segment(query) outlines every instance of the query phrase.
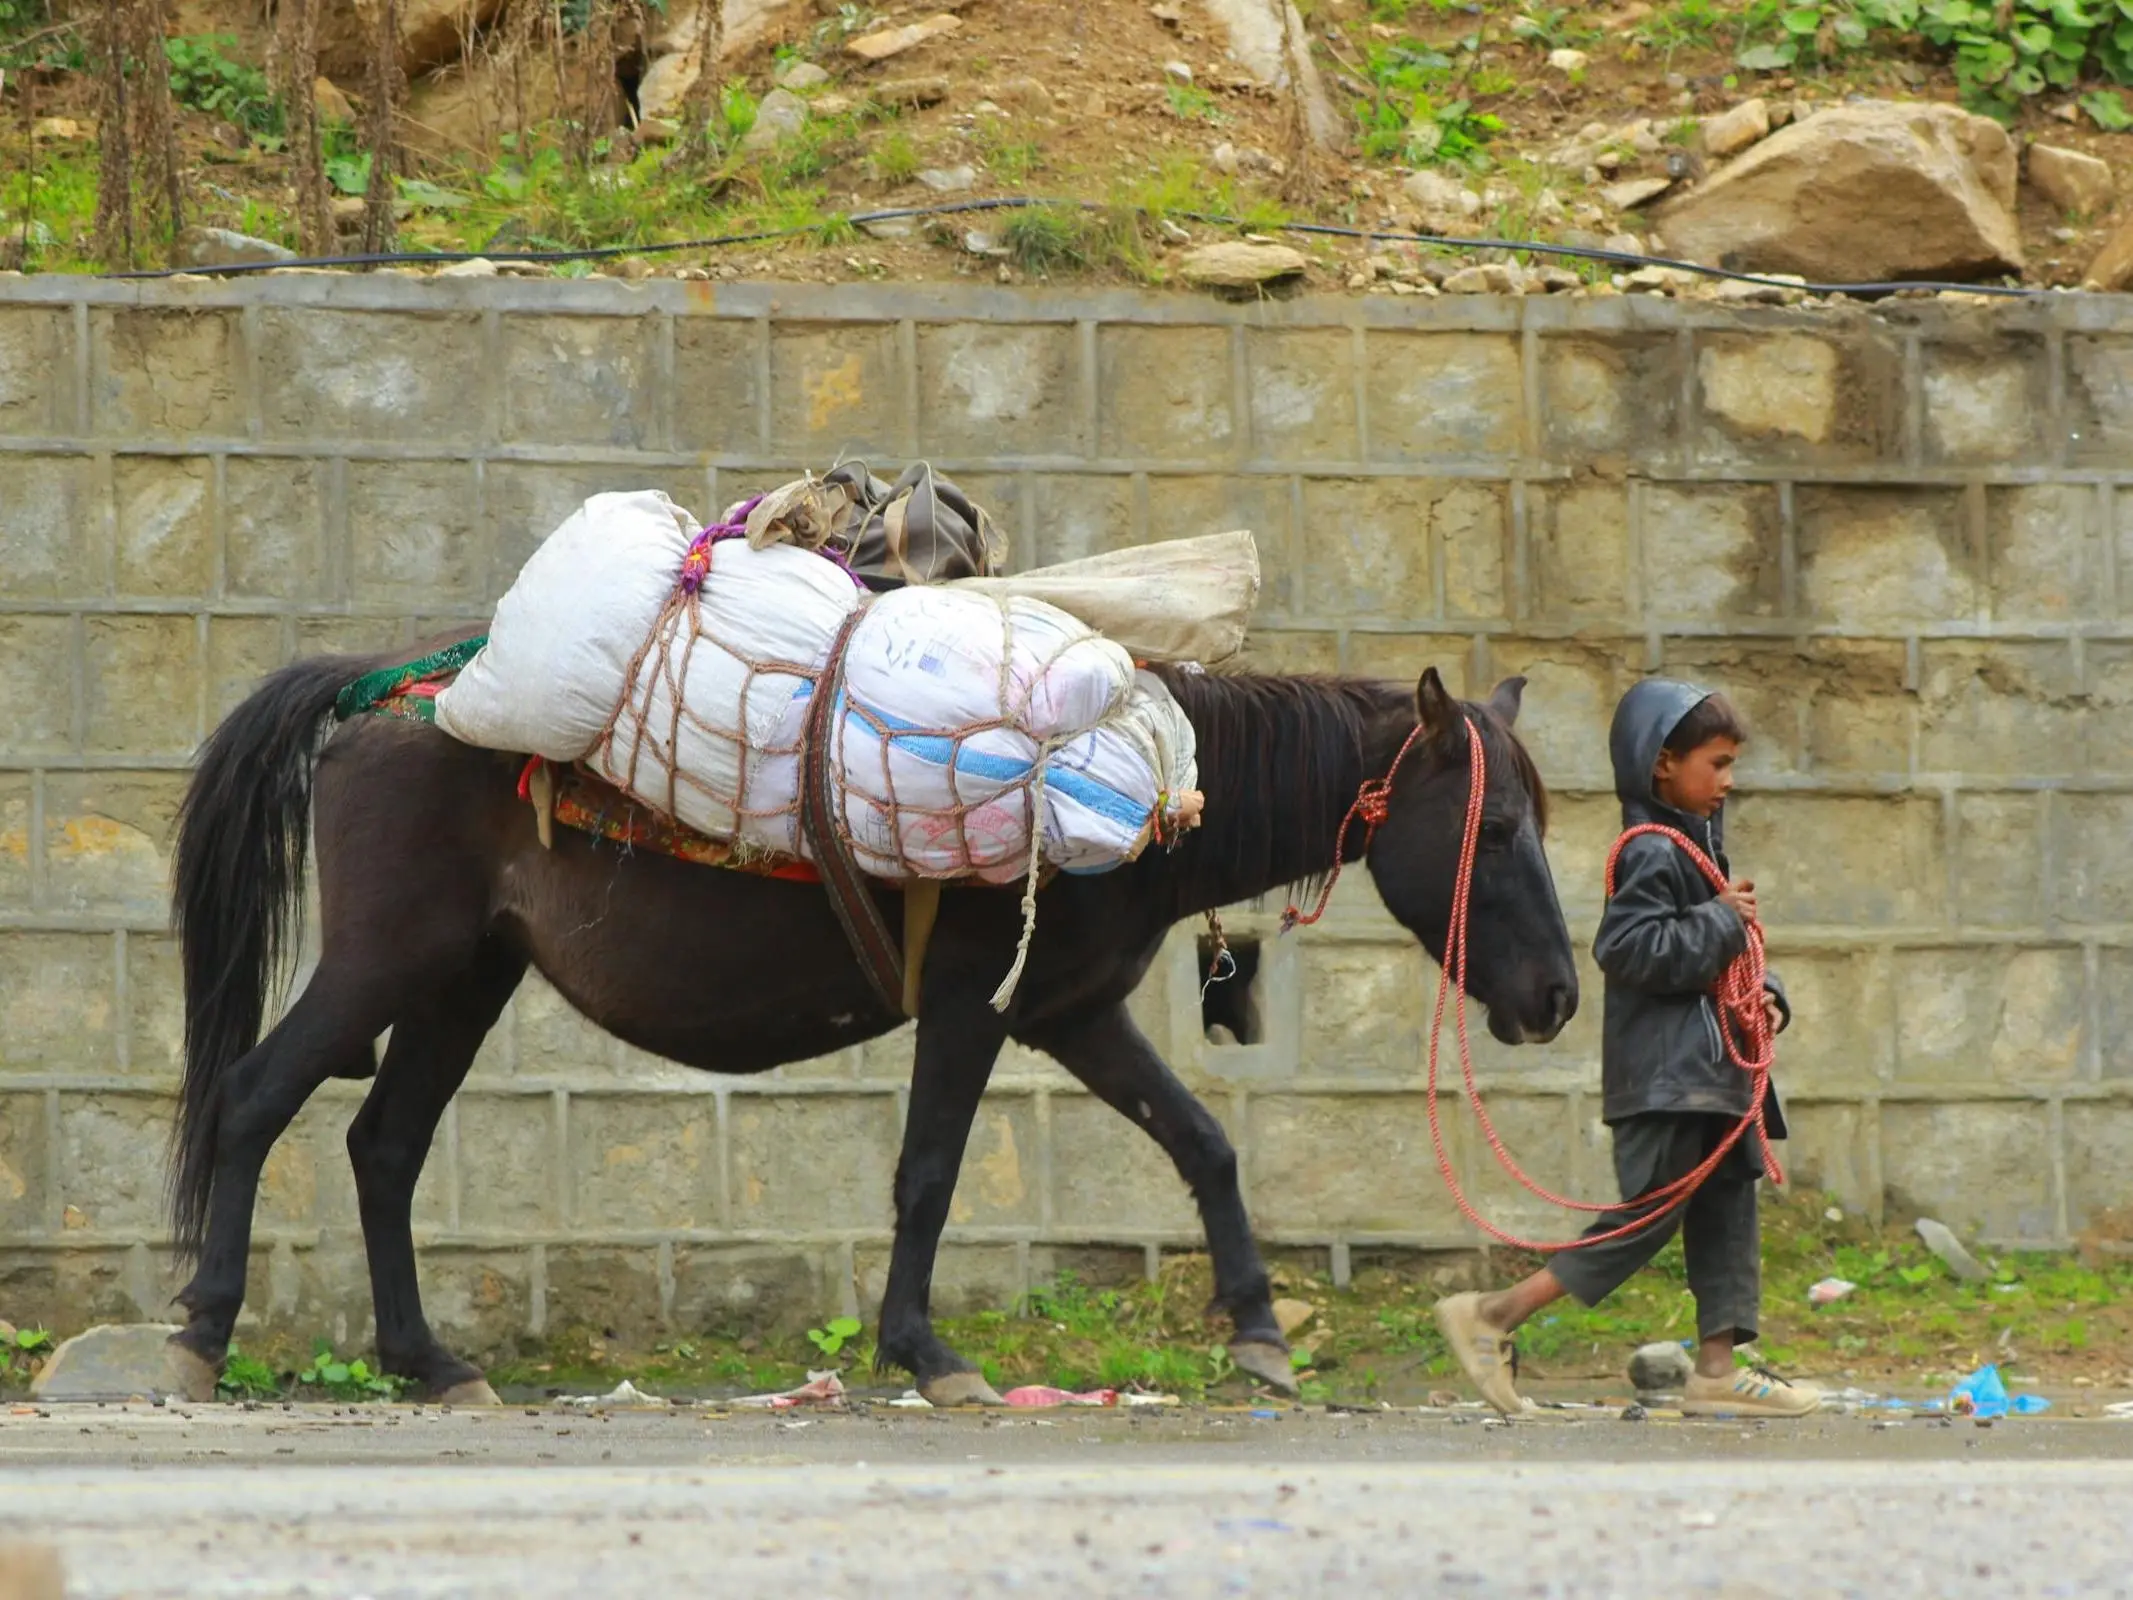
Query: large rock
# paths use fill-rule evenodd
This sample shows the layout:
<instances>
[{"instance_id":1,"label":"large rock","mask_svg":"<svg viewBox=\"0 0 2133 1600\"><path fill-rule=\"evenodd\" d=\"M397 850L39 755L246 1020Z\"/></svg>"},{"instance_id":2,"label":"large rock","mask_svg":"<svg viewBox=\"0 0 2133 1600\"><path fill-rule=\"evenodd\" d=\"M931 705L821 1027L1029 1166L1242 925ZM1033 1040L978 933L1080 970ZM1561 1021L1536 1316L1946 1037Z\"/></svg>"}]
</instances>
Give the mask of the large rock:
<instances>
[{"instance_id":1,"label":"large rock","mask_svg":"<svg viewBox=\"0 0 2133 1600\"><path fill-rule=\"evenodd\" d=\"M805 14L810 10L808 0L723 0L720 59L730 59L750 49L784 19ZM651 57L694 50L700 31L705 7L701 0L668 0L665 6L648 17L647 52Z\"/></svg>"},{"instance_id":2,"label":"large rock","mask_svg":"<svg viewBox=\"0 0 2133 1600\"><path fill-rule=\"evenodd\" d=\"M1483 198L1450 174L1434 168L1421 168L1403 182L1404 193L1419 207L1421 231L1442 234L1454 234L1479 217L1483 207Z\"/></svg>"},{"instance_id":3,"label":"large rock","mask_svg":"<svg viewBox=\"0 0 2133 1600\"><path fill-rule=\"evenodd\" d=\"M461 59L469 34L489 26L501 13L503 0L397 0L400 66L410 78ZM361 85L367 82L376 24L375 0L327 0L318 10L317 69L329 78Z\"/></svg>"},{"instance_id":4,"label":"large rock","mask_svg":"<svg viewBox=\"0 0 2133 1600\"><path fill-rule=\"evenodd\" d=\"M1179 269L1185 281L1199 287L1231 291L1250 291L1303 273L1309 263L1304 255L1288 246L1232 241L1199 247L1182 258Z\"/></svg>"},{"instance_id":5,"label":"large rock","mask_svg":"<svg viewBox=\"0 0 2133 1600\"><path fill-rule=\"evenodd\" d=\"M1818 281L1969 280L2022 269L2024 255L2013 214L2018 168L2014 146L2000 124L1946 105L1869 103L1833 107L1773 135L1686 195L1666 202L1657 218L1673 254L1737 270L1793 273Z\"/></svg>"},{"instance_id":6,"label":"large rock","mask_svg":"<svg viewBox=\"0 0 2133 1600\"><path fill-rule=\"evenodd\" d=\"M899 27L872 32L848 41L845 47L847 52L871 63L887 60L925 44L931 40L960 29L961 19L952 13L939 13Z\"/></svg>"},{"instance_id":7,"label":"large rock","mask_svg":"<svg viewBox=\"0 0 2133 1600\"><path fill-rule=\"evenodd\" d=\"M644 72L637 89L637 108L639 119L672 119L677 117L690 91L701 78L700 61L691 51L677 51L657 57Z\"/></svg>"},{"instance_id":8,"label":"large rock","mask_svg":"<svg viewBox=\"0 0 2133 1600\"><path fill-rule=\"evenodd\" d=\"M2082 287L2088 291L2120 292L2133 285L2133 219L2128 219L2113 230L2093 259L2085 274Z\"/></svg>"},{"instance_id":9,"label":"large rock","mask_svg":"<svg viewBox=\"0 0 2133 1600\"><path fill-rule=\"evenodd\" d=\"M167 1324L101 1325L67 1340L56 1349L31 1386L34 1398L50 1401L122 1401L130 1398L185 1397L188 1385L173 1360L169 1339L179 1329Z\"/></svg>"},{"instance_id":10,"label":"large rock","mask_svg":"<svg viewBox=\"0 0 2133 1600\"><path fill-rule=\"evenodd\" d=\"M1701 131L1705 153L1716 160L1729 157L1766 137L1772 128L1767 101L1756 96L1704 122Z\"/></svg>"},{"instance_id":11,"label":"large rock","mask_svg":"<svg viewBox=\"0 0 2133 1600\"><path fill-rule=\"evenodd\" d=\"M744 149L753 152L769 150L799 134L805 126L809 115L807 103L786 89L774 89L761 101L753 124L742 142Z\"/></svg>"},{"instance_id":12,"label":"large rock","mask_svg":"<svg viewBox=\"0 0 2133 1600\"><path fill-rule=\"evenodd\" d=\"M1229 42L1227 53L1254 81L1265 87L1286 90L1293 81L1302 104L1307 132L1314 145L1331 148L1342 135L1341 121L1327 97L1313 59L1303 18L1291 0L1202 0Z\"/></svg>"},{"instance_id":13,"label":"large rock","mask_svg":"<svg viewBox=\"0 0 2133 1600\"><path fill-rule=\"evenodd\" d=\"M178 241L178 255L182 265L193 267L212 267L292 261L298 259L294 252L277 243L221 228L194 226L181 231Z\"/></svg>"},{"instance_id":14,"label":"large rock","mask_svg":"<svg viewBox=\"0 0 2133 1600\"><path fill-rule=\"evenodd\" d=\"M1693 1364L1686 1350L1676 1343L1658 1342L1640 1347L1631 1358L1628 1370L1630 1380L1639 1393L1659 1393L1679 1390L1685 1386L1693 1372Z\"/></svg>"},{"instance_id":15,"label":"large rock","mask_svg":"<svg viewBox=\"0 0 2133 1600\"><path fill-rule=\"evenodd\" d=\"M404 126L407 143L421 154L464 159L492 151L499 134L516 131L521 108L529 127L560 114L566 103L584 105L595 88L589 75L597 70L588 58L567 63L561 83L552 67L516 75L508 58L479 53L410 85Z\"/></svg>"},{"instance_id":16,"label":"large rock","mask_svg":"<svg viewBox=\"0 0 2133 1600\"><path fill-rule=\"evenodd\" d=\"M2028 151L2028 177L2035 188L2062 210L2092 217L2107 209L2116 189L2110 164L2085 153L2044 144L2035 144Z\"/></svg>"}]
</instances>

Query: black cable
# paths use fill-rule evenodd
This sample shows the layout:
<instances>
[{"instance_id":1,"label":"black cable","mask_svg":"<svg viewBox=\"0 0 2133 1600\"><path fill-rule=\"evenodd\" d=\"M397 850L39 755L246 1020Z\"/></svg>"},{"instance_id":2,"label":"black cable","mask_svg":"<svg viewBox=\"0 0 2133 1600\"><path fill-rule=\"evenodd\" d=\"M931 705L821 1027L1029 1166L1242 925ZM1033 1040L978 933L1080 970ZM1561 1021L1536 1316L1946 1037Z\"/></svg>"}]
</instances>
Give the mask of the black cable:
<instances>
[{"instance_id":1,"label":"black cable","mask_svg":"<svg viewBox=\"0 0 2133 1600\"><path fill-rule=\"evenodd\" d=\"M397 265L443 265L479 259L500 263L546 264L692 251L768 242L817 233L839 221L856 228L872 223L1006 210L1055 209L1103 212L1118 209L1100 202L1019 196L975 199L857 213L819 223L684 241L543 251L398 252L136 271L103 275L115 279L161 279L179 275L238 276L289 268L371 267ZM2033 298L2053 291L2029 287L1928 281L1883 281L1859 283L1800 283L1668 257L1528 240L1480 239L1306 222L1267 224L1272 230L1306 235L1425 245L1471 252L1498 250L1589 260L1613 265L1667 268L1709 278L1825 296L1840 294L1863 299L1893 295L1950 292L2012 298ZM1216 213L1176 212L1167 214L1212 226L1246 226L1242 219ZM1129 208L1146 217L1146 208Z\"/></svg>"}]
</instances>

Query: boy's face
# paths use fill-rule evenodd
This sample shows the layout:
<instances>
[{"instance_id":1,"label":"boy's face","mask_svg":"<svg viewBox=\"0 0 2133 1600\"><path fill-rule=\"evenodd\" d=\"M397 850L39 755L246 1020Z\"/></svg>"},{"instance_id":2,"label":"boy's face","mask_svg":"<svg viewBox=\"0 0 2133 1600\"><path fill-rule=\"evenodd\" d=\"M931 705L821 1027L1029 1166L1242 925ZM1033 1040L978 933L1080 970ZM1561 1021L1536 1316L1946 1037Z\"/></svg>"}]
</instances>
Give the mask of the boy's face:
<instances>
[{"instance_id":1,"label":"boy's face","mask_svg":"<svg viewBox=\"0 0 2133 1600\"><path fill-rule=\"evenodd\" d=\"M1731 793L1740 747L1738 740L1719 735L1680 755L1663 749L1654 770L1654 789L1658 799L1675 809L1699 817L1711 817Z\"/></svg>"}]
</instances>

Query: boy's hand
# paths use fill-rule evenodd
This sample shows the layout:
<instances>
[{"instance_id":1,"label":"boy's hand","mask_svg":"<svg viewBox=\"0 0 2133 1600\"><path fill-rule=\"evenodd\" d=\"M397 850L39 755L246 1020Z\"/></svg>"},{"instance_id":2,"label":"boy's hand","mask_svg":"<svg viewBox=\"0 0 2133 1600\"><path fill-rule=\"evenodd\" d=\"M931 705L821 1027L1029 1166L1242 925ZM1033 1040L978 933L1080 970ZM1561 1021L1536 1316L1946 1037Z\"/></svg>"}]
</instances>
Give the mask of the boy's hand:
<instances>
[{"instance_id":1,"label":"boy's hand","mask_svg":"<svg viewBox=\"0 0 2133 1600\"><path fill-rule=\"evenodd\" d=\"M1774 1038L1783 1027L1783 1013L1774 995L1766 991L1763 996L1763 1004L1765 1019L1770 1033Z\"/></svg>"},{"instance_id":2,"label":"boy's hand","mask_svg":"<svg viewBox=\"0 0 2133 1600\"><path fill-rule=\"evenodd\" d=\"M1753 924L1759 919L1754 881L1743 878L1734 881L1716 897L1736 911L1744 923Z\"/></svg>"}]
</instances>

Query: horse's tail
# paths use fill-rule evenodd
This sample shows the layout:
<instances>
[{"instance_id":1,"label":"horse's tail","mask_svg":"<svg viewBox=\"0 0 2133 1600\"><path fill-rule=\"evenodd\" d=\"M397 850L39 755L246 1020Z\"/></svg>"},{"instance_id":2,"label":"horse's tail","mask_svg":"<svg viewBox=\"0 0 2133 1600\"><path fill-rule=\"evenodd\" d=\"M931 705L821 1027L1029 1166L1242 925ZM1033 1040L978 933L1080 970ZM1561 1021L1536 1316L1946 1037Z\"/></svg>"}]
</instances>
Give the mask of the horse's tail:
<instances>
[{"instance_id":1,"label":"horse's tail","mask_svg":"<svg viewBox=\"0 0 2133 1600\"><path fill-rule=\"evenodd\" d=\"M378 664L369 658L321 657L296 663L273 674L217 727L202 749L180 812L175 857L174 920L182 948L185 995L185 1062L172 1146L169 1196L175 1239L183 1252L196 1255L204 1236L218 1141L219 1084L226 1071L258 1042L268 993L287 953L300 941L314 770L322 728L343 686Z\"/></svg>"}]
</instances>

